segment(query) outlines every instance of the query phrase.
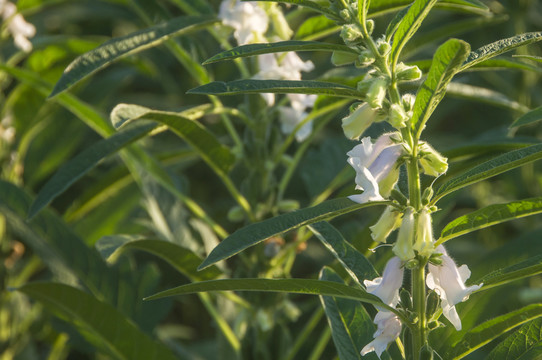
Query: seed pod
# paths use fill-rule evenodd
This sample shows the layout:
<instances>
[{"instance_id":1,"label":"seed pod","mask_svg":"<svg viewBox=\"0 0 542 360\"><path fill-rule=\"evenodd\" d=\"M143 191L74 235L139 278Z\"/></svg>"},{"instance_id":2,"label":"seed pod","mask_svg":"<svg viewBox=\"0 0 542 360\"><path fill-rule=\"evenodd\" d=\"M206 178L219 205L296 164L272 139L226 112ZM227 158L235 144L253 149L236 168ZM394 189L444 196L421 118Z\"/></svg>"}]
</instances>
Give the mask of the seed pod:
<instances>
[{"instance_id":1,"label":"seed pod","mask_svg":"<svg viewBox=\"0 0 542 360\"><path fill-rule=\"evenodd\" d=\"M426 313L429 319L436 312L440 304L440 298L438 294L434 291L430 291L426 299Z\"/></svg>"},{"instance_id":2,"label":"seed pod","mask_svg":"<svg viewBox=\"0 0 542 360\"><path fill-rule=\"evenodd\" d=\"M408 200L400 191L396 189L392 189L390 195L390 197L394 200L395 200L400 204L404 206L407 206Z\"/></svg>"},{"instance_id":3,"label":"seed pod","mask_svg":"<svg viewBox=\"0 0 542 360\"><path fill-rule=\"evenodd\" d=\"M412 310L413 306L412 302L411 295L406 289L402 288L399 295L400 297L400 301L404 309Z\"/></svg>"}]
</instances>

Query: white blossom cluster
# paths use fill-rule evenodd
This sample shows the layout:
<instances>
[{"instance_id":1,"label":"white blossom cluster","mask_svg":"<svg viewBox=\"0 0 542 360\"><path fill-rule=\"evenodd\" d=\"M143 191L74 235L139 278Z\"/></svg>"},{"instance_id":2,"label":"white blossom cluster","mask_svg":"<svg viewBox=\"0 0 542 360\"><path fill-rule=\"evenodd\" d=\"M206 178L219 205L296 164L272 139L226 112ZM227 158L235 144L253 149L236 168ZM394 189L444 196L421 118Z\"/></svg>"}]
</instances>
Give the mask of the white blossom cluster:
<instances>
[{"instance_id":1,"label":"white blossom cluster","mask_svg":"<svg viewBox=\"0 0 542 360\"><path fill-rule=\"evenodd\" d=\"M23 51L29 53L32 49L32 44L28 39L33 37L36 33L36 30L34 26L26 21L20 13L17 13L17 9L16 5L6 0L0 0L0 15L2 18L3 26L5 25L8 31L13 38L16 46Z\"/></svg>"},{"instance_id":2,"label":"white blossom cluster","mask_svg":"<svg viewBox=\"0 0 542 360\"><path fill-rule=\"evenodd\" d=\"M289 40L292 33L280 8L275 4L262 4L254 1L242 2L238 0L224 0L221 4L218 15L224 24L234 29L234 37L239 45L244 45L252 43L268 43L266 36L270 24L273 25L274 35L271 40ZM254 75L253 79L269 80L273 79L290 80L301 80L301 72L308 72L313 70L315 65L310 61L304 61L294 52L289 52L285 54L266 54L258 56L259 71ZM287 134L292 133L308 115L307 110L313 106L316 100L316 95L296 94L288 94L290 107L278 106L282 131ZM297 141L302 141L312 132L312 121L307 121L295 134ZM269 107L275 104L275 94L261 94Z\"/></svg>"}]
</instances>

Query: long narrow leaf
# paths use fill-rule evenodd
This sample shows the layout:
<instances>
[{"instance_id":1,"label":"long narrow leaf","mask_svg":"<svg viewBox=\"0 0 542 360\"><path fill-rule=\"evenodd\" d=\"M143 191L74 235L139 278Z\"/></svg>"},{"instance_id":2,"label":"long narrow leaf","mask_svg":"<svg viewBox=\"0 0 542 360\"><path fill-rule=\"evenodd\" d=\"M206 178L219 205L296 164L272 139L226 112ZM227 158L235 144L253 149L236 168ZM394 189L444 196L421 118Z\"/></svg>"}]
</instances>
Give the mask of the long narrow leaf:
<instances>
[{"instance_id":1,"label":"long narrow leaf","mask_svg":"<svg viewBox=\"0 0 542 360\"><path fill-rule=\"evenodd\" d=\"M341 263L345 269L349 272L352 277L358 284L362 285L364 280L372 279L378 276L378 274L372 265L364 255L354 248L351 244L347 242L339 231L329 223L323 221L310 225L309 228L316 236L331 252Z\"/></svg>"},{"instance_id":2,"label":"long narrow leaf","mask_svg":"<svg viewBox=\"0 0 542 360\"><path fill-rule=\"evenodd\" d=\"M522 126L534 123L542 120L542 106L539 107L525 114L514 121L510 126L511 127L515 127Z\"/></svg>"},{"instance_id":3,"label":"long narrow leaf","mask_svg":"<svg viewBox=\"0 0 542 360\"><path fill-rule=\"evenodd\" d=\"M317 81L277 80L263 80L247 79L245 80L238 80L227 82L215 81L190 90L186 93L192 94L215 95L230 95L252 93L295 93L338 96L356 98L360 98L361 94L354 88L348 86L326 82Z\"/></svg>"},{"instance_id":4,"label":"long narrow leaf","mask_svg":"<svg viewBox=\"0 0 542 360\"><path fill-rule=\"evenodd\" d=\"M479 102L521 113L529 112L529 108L522 104L512 99L500 92L482 87L459 83L452 82L447 87L446 92L451 97Z\"/></svg>"},{"instance_id":5,"label":"long narrow leaf","mask_svg":"<svg viewBox=\"0 0 542 360\"><path fill-rule=\"evenodd\" d=\"M486 60L512 50L520 46L531 44L536 42L542 40L542 32L532 32L518 35L491 43L471 52L465 62L461 67L460 71L462 71Z\"/></svg>"},{"instance_id":6,"label":"long narrow leaf","mask_svg":"<svg viewBox=\"0 0 542 360\"><path fill-rule=\"evenodd\" d=\"M480 279L475 283L482 283L485 285L477 291L486 291L487 290L497 286L500 286L508 283L514 281L542 273L542 255L537 255L539 256L532 257L526 260L502 269L497 270L490 273Z\"/></svg>"},{"instance_id":7,"label":"long narrow leaf","mask_svg":"<svg viewBox=\"0 0 542 360\"><path fill-rule=\"evenodd\" d=\"M220 243L208 256L198 268L203 269L217 262L228 258L240 252L249 247L257 244L272 236L279 235L302 226L333 218L340 215L370 206L387 204L387 202L370 202L362 204L358 204L346 198L340 198L327 201L313 207L303 209L280 215L276 217L257 223L250 225L238 230Z\"/></svg>"},{"instance_id":8,"label":"long narrow leaf","mask_svg":"<svg viewBox=\"0 0 542 360\"><path fill-rule=\"evenodd\" d=\"M318 12L333 20L342 21L341 17L330 9L329 6L325 6L321 5L315 1L307 0L270 0L272 1L291 4L309 8ZM270 1L268 0L252 0L255 1Z\"/></svg>"},{"instance_id":9,"label":"long narrow leaf","mask_svg":"<svg viewBox=\"0 0 542 360\"><path fill-rule=\"evenodd\" d=\"M436 244L439 245L453 238L481 229L501 223L523 217L538 214L542 212L542 197L539 197L502 204L494 204L462 216L452 221L445 226Z\"/></svg>"},{"instance_id":10,"label":"long narrow leaf","mask_svg":"<svg viewBox=\"0 0 542 360\"><path fill-rule=\"evenodd\" d=\"M203 63L204 65L214 63L220 61L229 60L241 57L246 57L264 54L281 52L296 51L337 51L358 54L355 50L347 46L338 44L318 42L314 41L301 41L291 40L272 43L250 44L237 47L220 53L210 58Z\"/></svg>"},{"instance_id":11,"label":"long narrow leaf","mask_svg":"<svg viewBox=\"0 0 542 360\"><path fill-rule=\"evenodd\" d=\"M459 176L448 181L439 187L432 201L433 204L446 195L472 184L489 178L510 170L525 164L538 160L542 158L542 144L538 144L532 146L512 151L501 155L491 160L481 164L467 171Z\"/></svg>"},{"instance_id":12,"label":"long narrow leaf","mask_svg":"<svg viewBox=\"0 0 542 360\"><path fill-rule=\"evenodd\" d=\"M450 39L438 48L434 56L431 67L426 79L418 91L413 109L412 126L419 135L425 124L445 94L446 88L456 73L468 54L470 47L466 42L456 39Z\"/></svg>"},{"instance_id":13,"label":"long narrow leaf","mask_svg":"<svg viewBox=\"0 0 542 360\"><path fill-rule=\"evenodd\" d=\"M65 320L82 327L81 334L88 334L87 339L97 348L119 359L147 360L152 359L169 359L173 360L178 358L164 345L157 342L141 331L123 315L110 305L102 302L90 295L80 290L63 284L53 283L30 283L16 289L37 300Z\"/></svg>"},{"instance_id":14,"label":"long narrow leaf","mask_svg":"<svg viewBox=\"0 0 542 360\"><path fill-rule=\"evenodd\" d=\"M113 62L127 56L160 44L164 42L172 37L200 29L217 21L210 16L187 16L175 18L165 23L161 24L121 37L110 40L97 48L80 56L73 61L66 69L49 96L52 97L64 91L95 72L107 66Z\"/></svg>"}]
</instances>

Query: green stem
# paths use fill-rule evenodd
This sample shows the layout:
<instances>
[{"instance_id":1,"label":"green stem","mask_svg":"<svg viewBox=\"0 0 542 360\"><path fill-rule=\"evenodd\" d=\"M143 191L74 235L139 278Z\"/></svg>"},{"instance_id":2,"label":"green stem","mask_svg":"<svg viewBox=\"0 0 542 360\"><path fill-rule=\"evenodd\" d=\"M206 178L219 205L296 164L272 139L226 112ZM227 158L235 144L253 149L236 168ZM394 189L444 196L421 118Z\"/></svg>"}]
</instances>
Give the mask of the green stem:
<instances>
[{"instance_id":1,"label":"green stem","mask_svg":"<svg viewBox=\"0 0 542 360\"><path fill-rule=\"evenodd\" d=\"M412 332L412 343L413 359L418 359L421 349L427 343L427 322L425 310L426 308L425 268L425 263L420 263L419 267L412 270L412 292L414 309L418 317L418 320L416 326Z\"/></svg>"}]
</instances>

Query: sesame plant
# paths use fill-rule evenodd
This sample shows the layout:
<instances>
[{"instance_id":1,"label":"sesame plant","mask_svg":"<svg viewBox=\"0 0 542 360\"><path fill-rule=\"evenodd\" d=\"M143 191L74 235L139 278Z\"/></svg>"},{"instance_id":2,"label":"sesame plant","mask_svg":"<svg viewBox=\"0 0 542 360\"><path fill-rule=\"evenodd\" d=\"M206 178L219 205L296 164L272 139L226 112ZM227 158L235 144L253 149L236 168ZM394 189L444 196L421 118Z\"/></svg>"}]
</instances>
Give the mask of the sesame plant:
<instances>
[{"instance_id":1,"label":"sesame plant","mask_svg":"<svg viewBox=\"0 0 542 360\"><path fill-rule=\"evenodd\" d=\"M473 0L427 0L135 1L100 1L120 35L100 42L46 35L49 9L69 9L70 4L20 1L38 28L26 22L13 3L1 1L3 46L0 61L3 106L0 127L0 232L3 258L1 310L0 339L5 358L40 358L39 349L47 348L48 358L181 359L308 359L329 358L352 359L536 359L540 354L542 321L540 230L534 215L542 213L541 184L536 161L542 158L538 129L542 111L536 89L540 58L530 52L542 38L542 32L525 32L527 12L536 26L537 4ZM32 322L44 326L40 337L28 338ZM71 135L55 140L69 122ZM44 121L26 120L39 114Z\"/></svg>"}]
</instances>

